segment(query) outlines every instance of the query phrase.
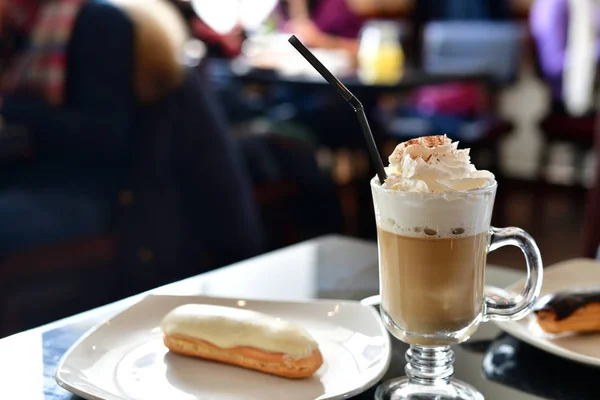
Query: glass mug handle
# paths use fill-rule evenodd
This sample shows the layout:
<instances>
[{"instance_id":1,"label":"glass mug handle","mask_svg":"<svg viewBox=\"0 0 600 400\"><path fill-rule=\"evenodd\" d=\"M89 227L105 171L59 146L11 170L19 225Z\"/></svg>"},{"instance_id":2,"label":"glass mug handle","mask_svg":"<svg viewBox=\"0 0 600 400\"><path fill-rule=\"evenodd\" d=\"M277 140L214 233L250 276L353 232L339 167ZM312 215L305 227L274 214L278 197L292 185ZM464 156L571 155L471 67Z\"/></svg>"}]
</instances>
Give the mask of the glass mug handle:
<instances>
[{"instance_id":1,"label":"glass mug handle","mask_svg":"<svg viewBox=\"0 0 600 400\"><path fill-rule=\"evenodd\" d=\"M490 240L488 248L488 253L504 246L515 246L519 248L525 257L527 269L527 274L524 287L520 294L510 297L501 289L486 287L485 305L483 316L483 321L494 320L503 321L520 319L532 309L540 293L543 277L543 266L540 252L534 240L528 233L521 229L513 227L501 228L492 227L490 230Z\"/></svg>"}]
</instances>

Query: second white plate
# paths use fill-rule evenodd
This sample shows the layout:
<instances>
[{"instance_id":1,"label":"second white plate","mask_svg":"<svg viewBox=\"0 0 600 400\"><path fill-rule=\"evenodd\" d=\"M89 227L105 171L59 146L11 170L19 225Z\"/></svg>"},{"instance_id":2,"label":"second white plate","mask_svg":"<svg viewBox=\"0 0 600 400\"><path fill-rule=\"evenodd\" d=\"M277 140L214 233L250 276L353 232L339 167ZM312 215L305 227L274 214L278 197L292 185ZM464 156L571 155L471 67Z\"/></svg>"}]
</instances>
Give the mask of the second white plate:
<instances>
[{"instance_id":1,"label":"second white plate","mask_svg":"<svg viewBox=\"0 0 600 400\"><path fill-rule=\"evenodd\" d=\"M258 400L284 398L288 400L341 399L360 393L375 384L387 370L391 356L390 339L378 315L372 307L363 306L357 302L335 301L281 302L234 299L194 296L148 296L144 300L90 331L71 348L63 358L56 372L57 382L66 389L86 399L117 400L151 399L188 400L194 399L227 400ZM325 363L312 378L301 380L290 380L240 368L169 353L163 344L159 325L162 318L175 307L190 303L212 304L234 307L242 307L293 321L307 329L319 344Z\"/></svg>"},{"instance_id":2,"label":"second white plate","mask_svg":"<svg viewBox=\"0 0 600 400\"><path fill-rule=\"evenodd\" d=\"M534 313L531 313L519 321L495 322L501 329L523 341L543 350L561 357L586 364L600 367L600 333L583 335L575 334L555 335L549 334L542 330L538 324ZM600 263L585 259L577 259L564 262L545 269L541 296L550 293L572 288L586 288L600 285ZM507 290L518 290L523 287L523 282L521 281L510 286Z\"/></svg>"}]
</instances>

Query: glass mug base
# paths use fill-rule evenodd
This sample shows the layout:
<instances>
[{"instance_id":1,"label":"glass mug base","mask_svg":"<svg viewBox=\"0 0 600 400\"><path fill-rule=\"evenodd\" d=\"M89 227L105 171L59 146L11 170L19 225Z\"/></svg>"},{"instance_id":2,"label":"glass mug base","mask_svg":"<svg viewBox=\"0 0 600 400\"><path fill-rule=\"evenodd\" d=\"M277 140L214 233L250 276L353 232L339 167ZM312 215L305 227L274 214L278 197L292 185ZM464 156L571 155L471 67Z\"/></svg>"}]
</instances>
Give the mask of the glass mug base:
<instances>
[{"instance_id":1,"label":"glass mug base","mask_svg":"<svg viewBox=\"0 0 600 400\"><path fill-rule=\"evenodd\" d=\"M380 385L377 389L375 395L375 400L484 400L483 395L470 385L454 379L443 385L437 385L433 386L416 384L412 382L406 377L389 380Z\"/></svg>"}]
</instances>

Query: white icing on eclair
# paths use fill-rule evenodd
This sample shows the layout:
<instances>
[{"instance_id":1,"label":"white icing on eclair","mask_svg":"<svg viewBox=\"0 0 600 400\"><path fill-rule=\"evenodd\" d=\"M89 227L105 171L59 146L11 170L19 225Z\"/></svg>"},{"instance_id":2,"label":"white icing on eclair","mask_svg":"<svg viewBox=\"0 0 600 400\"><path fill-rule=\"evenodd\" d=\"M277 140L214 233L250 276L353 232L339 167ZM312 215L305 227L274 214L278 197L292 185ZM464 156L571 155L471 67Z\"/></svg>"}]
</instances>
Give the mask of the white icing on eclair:
<instances>
[{"instance_id":1,"label":"white icing on eclair","mask_svg":"<svg viewBox=\"0 0 600 400\"><path fill-rule=\"evenodd\" d=\"M179 334L206 341L222 348L251 347L269 352L282 353L294 359L298 359L310 356L319 346L306 330L299 326L288 321L245 309L211 305L193 304L187 304L176 308L167 314L161 322L161 329L165 335Z\"/></svg>"}]
</instances>

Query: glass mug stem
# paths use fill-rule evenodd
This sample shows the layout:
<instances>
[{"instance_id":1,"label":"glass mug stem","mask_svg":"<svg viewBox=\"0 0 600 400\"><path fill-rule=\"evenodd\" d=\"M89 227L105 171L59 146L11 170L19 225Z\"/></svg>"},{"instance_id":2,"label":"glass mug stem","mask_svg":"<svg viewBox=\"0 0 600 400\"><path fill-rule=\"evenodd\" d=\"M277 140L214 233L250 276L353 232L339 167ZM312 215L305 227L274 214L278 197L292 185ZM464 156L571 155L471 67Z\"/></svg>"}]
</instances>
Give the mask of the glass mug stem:
<instances>
[{"instance_id":1,"label":"glass mug stem","mask_svg":"<svg viewBox=\"0 0 600 400\"><path fill-rule=\"evenodd\" d=\"M402 400L406 399L441 400L484 400L474 387L462 382L452 380L454 372L453 366L455 358L450 346L436 346L432 347L426 346L411 345L406 354L407 363L405 367L406 377L394 379L383 383L376 389L375 400Z\"/></svg>"},{"instance_id":2,"label":"glass mug stem","mask_svg":"<svg viewBox=\"0 0 600 400\"><path fill-rule=\"evenodd\" d=\"M426 385L441 385L448 384L454 373L453 365L455 360L454 353L449 346L430 347L411 345L406 354L406 362L405 371L409 380L417 384Z\"/></svg>"}]
</instances>

